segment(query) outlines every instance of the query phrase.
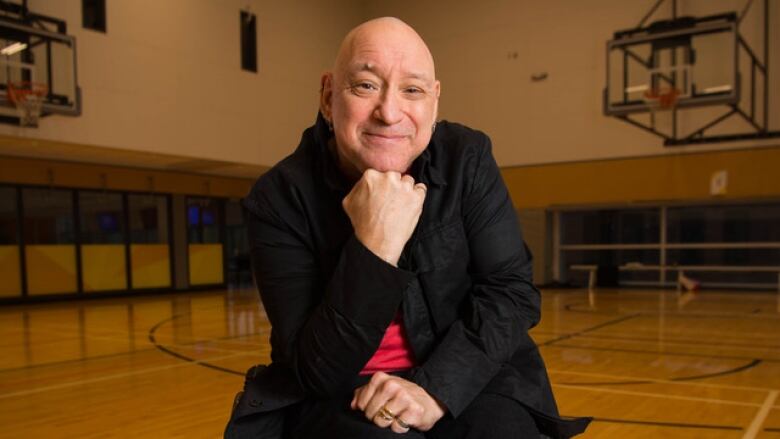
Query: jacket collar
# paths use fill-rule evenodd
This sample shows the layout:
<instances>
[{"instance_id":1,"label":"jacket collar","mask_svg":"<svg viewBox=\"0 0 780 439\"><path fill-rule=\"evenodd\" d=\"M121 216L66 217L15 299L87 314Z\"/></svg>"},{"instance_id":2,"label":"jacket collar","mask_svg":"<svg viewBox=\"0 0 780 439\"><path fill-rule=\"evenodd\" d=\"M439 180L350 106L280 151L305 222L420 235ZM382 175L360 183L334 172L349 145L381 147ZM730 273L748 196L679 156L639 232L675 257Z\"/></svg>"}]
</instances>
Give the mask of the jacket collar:
<instances>
[{"instance_id":1,"label":"jacket collar","mask_svg":"<svg viewBox=\"0 0 780 439\"><path fill-rule=\"evenodd\" d=\"M316 122L313 128L313 133L316 149L320 158L321 168L325 183L332 191L348 193L354 184L340 171L335 153L329 145L333 135L321 113L318 113ZM429 186L447 186L446 180L431 162L430 146L435 141L434 137L426 148L413 162L409 172L416 181L421 181Z\"/></svg>"}]
</instances>

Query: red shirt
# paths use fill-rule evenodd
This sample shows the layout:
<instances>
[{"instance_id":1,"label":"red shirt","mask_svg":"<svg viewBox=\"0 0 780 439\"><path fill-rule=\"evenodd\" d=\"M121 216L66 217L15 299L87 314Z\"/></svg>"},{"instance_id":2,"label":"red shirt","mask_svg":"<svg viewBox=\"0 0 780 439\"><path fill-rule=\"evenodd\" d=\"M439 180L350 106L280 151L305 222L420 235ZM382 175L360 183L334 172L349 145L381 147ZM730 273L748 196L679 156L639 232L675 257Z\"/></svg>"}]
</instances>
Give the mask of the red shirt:
<instances>
[{"instance_id":1,"label":"red shirt","mask_svg":"<svg viewBox=\"0 0 780 439\"><path fill-rule=\"evenodd\" d=\"M399 311L396 316L387 329L379 347L363 368L359 375L369 375L380 371L385 372L389 372L409 369L414 366L414 358L407 339L403 325L402 315Z\"/></svg>"}]
</instances>

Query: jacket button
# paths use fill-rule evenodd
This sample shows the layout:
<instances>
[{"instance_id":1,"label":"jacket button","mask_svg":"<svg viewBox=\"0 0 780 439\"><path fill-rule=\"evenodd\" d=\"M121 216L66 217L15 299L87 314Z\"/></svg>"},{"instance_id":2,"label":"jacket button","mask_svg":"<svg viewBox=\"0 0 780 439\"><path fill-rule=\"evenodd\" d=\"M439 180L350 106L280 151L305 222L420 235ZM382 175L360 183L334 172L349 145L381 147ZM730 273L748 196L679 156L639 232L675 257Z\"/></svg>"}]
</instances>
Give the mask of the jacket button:
<instances>
[{"instance_id":1,"label":"jacket button","mask_svg":"<svg viewBox=\"0 0 780 439\"><path fill-rule=\"evenodd\" d=\"M262 401L259 401L255 399L252 399L249 403L249 404L251 407L255 407L262 406Z\"/></svg>"}]
</instances>

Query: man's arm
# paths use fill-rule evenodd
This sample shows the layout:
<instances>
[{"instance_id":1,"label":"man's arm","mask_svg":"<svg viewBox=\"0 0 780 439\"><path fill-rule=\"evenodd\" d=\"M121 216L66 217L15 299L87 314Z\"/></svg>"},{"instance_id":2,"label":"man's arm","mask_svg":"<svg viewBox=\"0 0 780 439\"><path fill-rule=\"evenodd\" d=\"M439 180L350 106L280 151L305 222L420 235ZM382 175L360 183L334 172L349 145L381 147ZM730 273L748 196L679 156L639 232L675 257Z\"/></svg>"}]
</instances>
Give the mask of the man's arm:
<instances>
[{"instance_id":1,"label":"man's arm","mask_svg":"<svg viewBox=\"0 0 780 439\"><path fill-rule=\"evenodd\" d=\"M429 430L447 410L454 416L460 414L516 351L527 330L539 321L540 295L531 282L531 261L521 237L513 206L491 153L489 139L483 135L484 143L468 168L467 184L463 199L463 224L466 231L470 253L469 274L473 282L460 319L455 321L427 359L412 375L411 381L381 373L375 374L369 383L356 390L351 406L361 409L379 427L388 427L399 433L405 432L404 423L421 430ZM376 415L383 407L398 415L396 419L402 419L402 424Z\"/></svg>"},{"instance_id":2,"label":"man's arm","mask_svg":"<svg viewBox=\"0 0 780 439\"><path fill-rule=\"evenodd\" d=\"M469 167L471 185L466 188L463 199L463 220L470 251L470 274L473 284L460 318L454 323L423 365L414 374L411 380L418 384L444 404L453 415L457 416L490 381L518 348L525 333L540 320L540 295L532 283L532 270L531 257L523 242L513 205L491 152L489 139L485 136L474 165Z\"/></svg>"},{"instance_id":3,"label":"man's arm","mask_svg":"<svg viewBox=\"0 0 780 439\"><path fill-rule=\"evenodd\" d=\"M370 178L361 179L344 202L345 210L352 221L356 233L346 242L331 278L323 280L313 251L303 240L305 226L290 218L284 218L274 207L285 203L272 194L256 197L250 204L249 232L254 272L265 308L272 325L271 339L273 360L285 364L294 371L304 393L327 396L337 392L359 372L374 352L399 306L404 288L413 275L394 266L417 221L424 197L424 190L398 176L388 189L384 175L367 172Z\"/></svg>"}]
</instances>

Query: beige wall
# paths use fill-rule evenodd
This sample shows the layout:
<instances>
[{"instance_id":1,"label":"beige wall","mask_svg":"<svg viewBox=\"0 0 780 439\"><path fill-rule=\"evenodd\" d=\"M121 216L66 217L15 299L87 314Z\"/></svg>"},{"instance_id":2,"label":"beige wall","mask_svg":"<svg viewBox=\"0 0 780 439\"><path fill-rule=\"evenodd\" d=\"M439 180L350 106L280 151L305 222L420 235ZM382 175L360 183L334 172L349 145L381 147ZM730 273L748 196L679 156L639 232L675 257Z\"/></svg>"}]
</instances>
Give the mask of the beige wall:
<instances>
[{"instance_id":1,"label":"beige wall","mask_svg":"<svg viewBox=\"0 0 780 439\"><path fill-rule=\"evenodd\" d=\"M659 138L602 114L601 96L605 75L605 44L614 31L635 25L656 0L482 0L400 0L388 2L374 0L294 1L248 0L125 0L108 2L107 34L82 29L80 0L29 0L32 11L65 19L78 43L78 73L84 101L83 116L76 118L57 116L45 118L37 130L0 125L0 135L30 137L72 143L258 165L271 165L293 150L303 129L314 121L320 73L329 67L339 42L348 29L367 18L395 14L415 26L432 47L443 88L440 116L484 130L493 138L497 160L502 167L662 155L780 144L779 140L664 148ZM248 5L258 17L259 73L242 72L239 59L239 11ZM704 14L743 9L743 0L679 0L681 13ZM780 129L780 85L772 88L774 119L772 129ZM780 5L773 0L772 39L779 42ZM756 31L759 15L755 14L742 25L749 41ZM773 50L775 84L780 84L780 43ZM547 81L531 82L531 74L548 72Z\"/></svg>"},{"instance_id":2,"label":"beige wall","mask_svg":"<svg viewBox=\"0 0 780 439\"><path fill-rule=\"evenodd\" d=\"M107 2L107 34L82 29L80 0L31 0L28 5L35 12L67 20L69 33L77 38L79 81L83 95L83 115L76 118L56 116L43 119L39 129L25 129L4 125L0 126L0 134L40 138L65 142L253 164L272 164L292 151L305 127L312 123L316 114L319 75L329 67L341 37L362 19L362 3L357 0L320 1L316 0L275 1L269 0L123 0ZM247 6L258 16L259 73L243 72L240 67L239 11Z\"/></svg>"},{"instance_id":3,"label":"beige wall","mask_svg":"<svg viewBox=\"0 0 780 439\"><path fill-rule=\"evenodd\" d=\"M602 90L605 84L605 61L606 43L615 31L636 26L657 0L523 0L470 0L434 1L398 0L393 2L369 1L368 17L396 14L414 26L428 42L435 58L438 76L442 82L441 116L481 129L492 137L497 159L501 166L521 165L668 154L717 149L728 149L750 145L779 145L780 140L664 148L660 139L637 128L602 114ZM742 10L745 4L742 0L679 0L680 13L709 14ZM773 88L774 129L780 130L780 85ZM780 4L772 0L774 8L772 15L773 41L780 41L777 34L780 23ZM780 44L774 44L773 52L775 84L780 84ZM757 13L742 25L749 35L755 33ZM542 82L531 82L530 75L546 71L550 77ZM755 2L754 7L760 8L763 2ZM710 113L695 118L706 118Z\"/></svg>"}]
</instances>

